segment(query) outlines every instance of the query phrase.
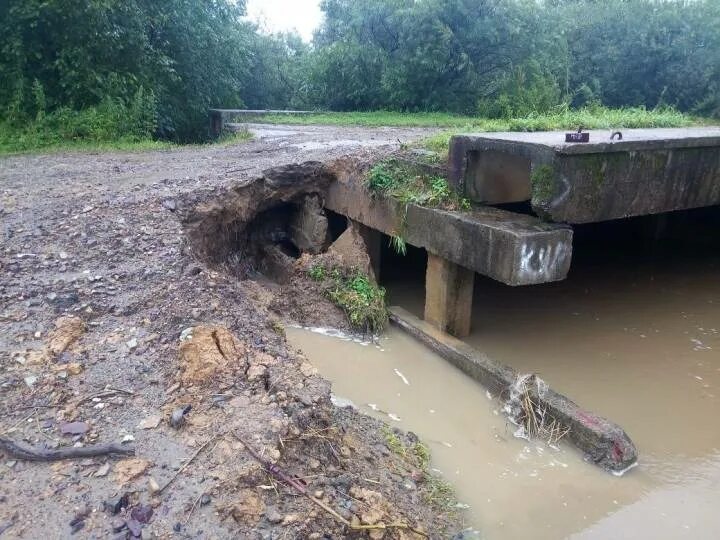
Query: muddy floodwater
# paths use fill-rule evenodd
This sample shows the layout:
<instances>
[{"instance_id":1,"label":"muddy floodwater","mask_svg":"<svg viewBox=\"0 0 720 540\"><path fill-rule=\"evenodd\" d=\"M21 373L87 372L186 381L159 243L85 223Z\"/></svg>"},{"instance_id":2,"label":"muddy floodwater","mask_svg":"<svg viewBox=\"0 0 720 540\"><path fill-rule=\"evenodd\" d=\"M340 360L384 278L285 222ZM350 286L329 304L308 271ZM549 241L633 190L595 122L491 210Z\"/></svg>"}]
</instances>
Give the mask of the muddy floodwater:
<instances>
[{"instance_id":1,"label":"muddy floodwater","mask_svg":"<svg viewBox=\"0 0 720 540\"><path fill-rule=\"evenodd\" d=\"M433 465L454 485L460 502L469 506L464 515L467 523L489 539L540 538L579 538L720 539L720 248L666 243L673 249L612 248L599 241L593 250L579 251L567 282L524 288L510 288L479 277L475 284L473 332L467 342L498 360L523 372L538 372L549 384L589 409L622 425L639 448L640 464L620 479L587 464L573 448L562 444L558 449L516 438L497 401L484 388L396 329L392 329L375 345L293 328L287 335L333 383L334 393L355 403L362 410L405 430L414 431L432 447ZM422 315L423 284L408 271L406 278L387 281L391 301Z\"/></svg>"}]
</instances>

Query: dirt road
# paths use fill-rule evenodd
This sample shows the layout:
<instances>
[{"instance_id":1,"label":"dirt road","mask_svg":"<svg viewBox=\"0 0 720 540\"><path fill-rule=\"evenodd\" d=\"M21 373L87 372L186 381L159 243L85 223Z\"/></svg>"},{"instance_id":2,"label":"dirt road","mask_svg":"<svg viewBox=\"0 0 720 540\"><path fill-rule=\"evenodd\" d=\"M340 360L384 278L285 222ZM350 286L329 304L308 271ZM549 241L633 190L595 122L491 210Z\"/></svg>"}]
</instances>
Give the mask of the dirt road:
<instances>
[{"instance_id":1,"label":"dirt road","mask_svg":"<svg viewBox=\"0 0 720 540\"><path fill-rule=\"evenodd\" d=\"M257 282L236 280L201 264L189 253L178 216L180 203L197 192L256 177L263 169L287 163L329 159L357 151L384 152L430 132L421 130L254 126L259 137L245 144L190 147L151 153L83 153L17 156L0 159L0 441L0 531L2 538L131 538L343 538L350 530L340 521L375 526L397 523L400 527L353 533L378 538L420 538L408 526L441 537L456 529L446 511L424 503L431 488L411 456L391 451L379 423L330 405L328 385L302 356L288 348L277 315L267 308L272 291ZM33 462L14 456L5 443L23 442L42 449L87 448L99 443L116 443L135 448L135 456L88 457L52 462ZM285 474L299 478L307 493L339 513L336 517L267 473L245 444ZM414 438L399 436L412 449Z\"/></svg>"}]
</instances>

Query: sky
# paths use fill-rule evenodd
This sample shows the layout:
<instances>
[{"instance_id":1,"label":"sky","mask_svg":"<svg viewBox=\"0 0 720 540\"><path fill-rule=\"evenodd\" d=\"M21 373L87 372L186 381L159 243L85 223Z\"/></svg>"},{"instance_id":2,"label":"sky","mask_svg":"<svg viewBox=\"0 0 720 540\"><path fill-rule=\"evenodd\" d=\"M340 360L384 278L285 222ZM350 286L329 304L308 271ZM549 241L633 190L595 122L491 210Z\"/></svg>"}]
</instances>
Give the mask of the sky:
<instances>
[{"instance_id":1,"label":"sky","mask_svg":"<svg viewBox=\"0 0 720 540\"><path fill-rule=\"evenodd\" d=\"M305 41L310 41L314 30L319 26L322 18L322 13L319 7L320 0L247 0L247 12L250 19L260 24L263 30L271 32L297 30Z\"/></svg>"}]
</instances>

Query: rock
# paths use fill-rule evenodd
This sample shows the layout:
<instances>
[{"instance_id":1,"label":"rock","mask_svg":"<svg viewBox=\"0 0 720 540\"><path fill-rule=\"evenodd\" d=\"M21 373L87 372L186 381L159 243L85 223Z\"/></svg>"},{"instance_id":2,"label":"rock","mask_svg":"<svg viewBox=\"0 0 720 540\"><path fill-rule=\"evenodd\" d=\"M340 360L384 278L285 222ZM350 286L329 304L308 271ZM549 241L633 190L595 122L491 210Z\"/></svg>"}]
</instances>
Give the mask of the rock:
<instances>
[{"instance_id":1,"label":"rock","mask_svg":"<svg viewBox=\"0 0 720 540\"><path fill-rule=\"evenodd\" d=\"M141 421L138 425L138 429L153 429L157 428L161 421L161 417L158 415L151 415Z\"/></svg>"},{"instance_id":2,"label":"rock","mask_svg":"<svg viewBox=\"0 0 720 540\"><path fill-rule=\"evenodd\" d=\"M26 385L30 388L32 388L36 383L38 379L38 377L34 375L29 375L23 378Z\"/></svg>"},{"instance_id":3,"label":"rock","mask_svg":"<svg viewBox=\"0 0 720 540\"><path fill-rule=\"evenodd\" d=\"M110 469L110 463L108 462L103 465L97 469L97 470L94 474L95 477L105 477L108 473Z\"/></svg>"},{"instance_id":4,"label":"rock","mask_svg":"<svg viewBox=\"0 0 720 540\"><path fill-rule=\"evenodd\" d=\"M171 414L170 419L170 425L174 428L179 428L185 421L185 417L190 411L192 407L189 403L176 408Z\"/></svg>"},{"instance_id":5,"label":"rock","mask_svg":"<svg viewBox=\"0 0 720 540\"><path fill-rule=\"evenodd\" d=\"M129 350L133 350L134 349L138 346L138 342L137 338L131 338L130 340L126 341L126 345Z\"/></svg>"},{"instance_id":6,"label":"rock","mask_svg":"<svg viewBox=\"0 0 720 540\"><path fill-rule=\"evenodd\" d=\"M253 526L259 521L260 517L265 511L265 506L263 501L255 492L248 489L242 489L239 493L239 500L231 507L231 515L236 522L249 526Z\"/></svg>"},{"instance_id":7,"label":"rock","mask_svg":"<svg viewBox=\"0 0 720 540\"><path fill-rule=\"evenodd\" d=\"M59 428L60 432L64 435L81 435L86 433L89 429L89 425L85 422L59 422Z\"/></svg>"},{"instance_id":8,"label":"rock","mask_svg":"<svg viewBox=\"0 0 720 540\"><path fill-rule=\"evenodd\" d=\"M150 462L146 460L138 458L130 458L116 462L114 469L114 479L116 483L122 486L129 483L146 472L150 465Z\"/></svg>"},{"instance_id":9,"label":"rock","mask_svg":"<svg viewBox=\"0 0 720 540\"><path fill-rule=\"evenodd\" d=\"M351 221L348 227L328 249L328 253L336 258L341 265L348 268L353 267L358 269L372 280L376 280L367 244L360 231L360 225Z\"/></svg>"},{"instance_id":10,"label":"rock","mask_svg":"<svg viewBox=\"0 0 720 540\"><path fill-rule=\"evenodd\" d=\"M302 252L306 252L314 255L323 252L327 247L329 238L328 227L328 220L325 214L320 196L316 194L312 194L305 197L299 208L293 216L290 226L290 232L292 241L297 248Z\"/></svg>"},{"instance_id":11,"label":"rock","mask_svg":"<svg viewBox=\"0 0 720 540\"><path fill-rule=\"evenodd\" d=\"M417 489L417 485L416 484L413 480L408 478L404 480L403 484L403 488L408 491L413 491Z\"/></svg>"},{"instance_id":12,"label":"rock","mask_svg":"<svg viewBox=\"0 0 720 540\"><path fill-rule=\"evenodd\" d=\"M151 494L154 494L159 492L160 490L160 486L156 480L152 477L151 476L148 480L148 488Z\"/></svg>"},{"instance_id":13,"label":"rock","mask_svg":"<svg viewBox=\"0 0 720 540\"><path fill-rule=\"evenodd\" d=\"M205 506L209 504L211 502L211 498L209 495L205 494L203 494L200 499L200 504L201 506Z\"/></svg>"},{"instance_id":14,"label":"rock","mask_svg":"<svg viewBox=\"0 0 720 540\"><path fill-rule=\"evenodd\" d=\"M295 523L301 520L301 516L298 514L289 514L285 516L284 516L282 521L282 525L288 525L294 523Z\"/></svg>"},{"instance_id":15,"label":"rock","mask_svg":"<svg viewBox=\"0 0 720 540\"><path fill-rule=\"evenodd\" d=\"M276 524L280 523L283 519L283 517L274 506L268 506L265 511L265 516L268 521L272 524Z\"/></svg>"},{"instance_id":16,"label":"rock","mask_svg":"<svg viewBox=\"0 0 720 540\"><path fill-rule=\"evenodd\" d=\"M47 346L49 352L53 355L58 355L66 350L86 332L86 324L79 318L75 316L66 316L58 318L55 322L55 329L49 335Z\"/></svg>"},{"instance_id":17,"label":"rock","mask_svg":"<svg viewBox=\"0 0 720 540\"><path fill-rule=\"evenodd\" d=\"M133 537L141 537L142 533L142 524L132 518L125 521L128 529Z\"/></svg>"},{"instance_id":18,"label":"rock","mask_svg":"<svg viewBox=\"0 0 720 540\"><path fill-rule=\"evenodd\" d=\"M148 505L140 505L133 508L130 513L131 517L139 523L148 524L153 514L153 508Z\"/></svg>"},{"instance_id":19,"label":"rock","mask_svg":"<svg viewBox=\"0 0 720 540\"><path fill-rule=\"evenodd\" d=\"M164 199L161 204L165 208L173 212L177 209L177 204L175 200L173 199Z\"/></svg>"},{"instance_id":20,"label":"rock","mask_svg":"<svg viewBox=\"0 0 720 540\"><path fill-rule=\"evenodd\" d=\"M111 525L112 531L113 533L117 533L123 530L127 527L126 522L124 519L118 517L111 519Z\"/></svg>"},{"instance_id":21,"label":"rock","mask_svg":"<svg viewBox=\"0 0 720 540\"><path fill-rule=\"evenodd\" d=\"M125 508L129 507L129 494L125 493L117 499L106 501L104 505L106 511L114 515L119 513Z\"/></svg>"},{"instance_id":22,"label":"rock","mask_svg":"<svg viewBox=\"0 0 720 540\"><path fill-rule=\"evenodd\" d=\"M245 365L245 345L232 334L227 328L214 326L196 326L181 343L179 353L182 372L181 379L183 383L188 384L202 385L210 382L222 372L227 370L231 367L242 369Z\"/></svg>"}]
</instances>

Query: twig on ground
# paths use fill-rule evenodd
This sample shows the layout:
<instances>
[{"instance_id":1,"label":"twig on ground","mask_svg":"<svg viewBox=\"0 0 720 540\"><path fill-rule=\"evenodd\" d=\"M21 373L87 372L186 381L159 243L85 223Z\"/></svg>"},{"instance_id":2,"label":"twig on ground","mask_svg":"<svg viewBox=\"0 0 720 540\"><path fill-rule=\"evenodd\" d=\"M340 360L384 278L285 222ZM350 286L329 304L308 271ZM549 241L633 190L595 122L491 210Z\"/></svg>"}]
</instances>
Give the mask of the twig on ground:
<instances>
[{"instance_id":1,"label":"twig on ground","mask_svg":"<svg viewBox=\"0 0 720 540\"><path fill-rule=\"evenodd\" d=\"M194 502L184 522L184 525L187 525L194 511L201 499L205 492L201 492L201 493Z\"/></svg>"},{"instance_id":2,"label":"twig on ground","mask_svg":"<svg viewBox=\"0 0 720 540\"><path fill-rule=\"evenodd\" d=\"M135 448L132 446L126 446L114 443L108 444L93 445L82 447L73 447L54 449L48 449L36 447L17 442L6 438L0 437L0 450L15 458L31 461L55 461L69 459L92 457L117 454L118 455L135 455Z\"/></svg>"},{"instance_id":3,"label":"twig on ground","mask_svg":"<svg viewBox=\"0 0 720 540\"><path fill-rule=\"evenodd\" d=\"M91 394L80 399L76 402L74 406L77 407L83 403L91 400L95 398L99 398L110 397L115 395L121 393L128 395L135 395L135 391L118 388L108 387L101 391Z\"/></svg>"},{"instance_id":4,"label":"twig on ground","mask_svg":"<svg viewBox=\"0 0 720 540\"><path fill-rule=\"evenodd\" d=\"M405 523L399 523L368 525L355 525L336 512L336 511L322 501L312 496L303 485L282 471L278 466L267 461L236 433L232 435L240 442L241 442L251 456L269 473L277 479L287 485L293 488L303 495L316 505L323 509L344 525L353 530L401 529L409 530L419 535L427 538L428 534Z\"/></svg>"},{"instance_id":5,"label":"twig on ground","mask_svg":"<svg viewBox=\"0 0 720 540\"><path fill-rule=\"evenodd\" d=\"M161 493L184 471L202 451L205 448L213 441L218 437L218 435L214 435L200 446L197 450L175 473L157 492L159 494Z\"/></svg>"}]
</instances>

